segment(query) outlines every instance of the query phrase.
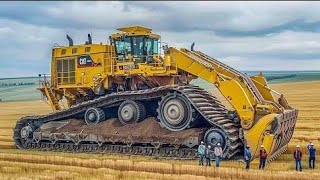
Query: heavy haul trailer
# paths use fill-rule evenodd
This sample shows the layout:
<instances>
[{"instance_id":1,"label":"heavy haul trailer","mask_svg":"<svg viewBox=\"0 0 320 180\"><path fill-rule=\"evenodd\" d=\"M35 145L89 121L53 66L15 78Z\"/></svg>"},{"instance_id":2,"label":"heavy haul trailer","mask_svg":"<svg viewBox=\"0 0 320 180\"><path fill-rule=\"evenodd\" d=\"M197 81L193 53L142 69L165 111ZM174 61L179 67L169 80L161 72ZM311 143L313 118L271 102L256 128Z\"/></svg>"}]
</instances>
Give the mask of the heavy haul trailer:
<instances>
[{"instance_id":1,"label":"heavy haul trailer","mask_svg":"<svg viewBox=\"0 0 320 180\"><path fill-rule=\"evenodd\" d=\"M53 110L50 114L38 116L29 116L21 118L17 123L14 129L14 137L15 145L21 149L36 149L81 152L114 152L128 154L152 155L161 157L184 158L195 158L197 145L202 140L214 147L219 141L222 145L224 159L233 159L242 156L244 146L249 145L257 158L260 145L264 146L269 155L268 160L272 160L284 151L293 134L297 118L298 111L289 105L283 95L269 88L266 80L261 73L255 76L251 77L199 51L190 50L183 48L179 50L173 47L163 46L164 54L159 53L160 36L151 32L149 28L138 26L118 28L118 33L110 35L110 45L98 44L93 44L90 34L85 44L73 45L72 39L68 36L69 46L54 47L52 51L51 72L51 80L44 79L42 85L39 89L47 99ZM233 107L234 111L228 111L222 103L210 93L200 87L190 84L190 80L201 78L215 86ZM62 109L61 102L64 98L70 107Z\"/></svg>"}]
</instances>

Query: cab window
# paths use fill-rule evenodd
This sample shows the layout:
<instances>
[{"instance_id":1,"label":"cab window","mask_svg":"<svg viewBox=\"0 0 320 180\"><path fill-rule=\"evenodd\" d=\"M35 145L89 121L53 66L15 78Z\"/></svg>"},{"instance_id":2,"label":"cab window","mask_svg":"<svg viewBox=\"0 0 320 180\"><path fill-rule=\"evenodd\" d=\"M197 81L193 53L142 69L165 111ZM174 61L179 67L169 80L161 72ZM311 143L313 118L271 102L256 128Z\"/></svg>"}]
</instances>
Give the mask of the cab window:
<instances>
[{"instance_id":1,"label":"cab window","mask_svg":"<svg viewBox=\"0 0 320 180\"><path fill-rule=\"evenodd\" d=\"M158 54L158 48L159 50L158 45L158 41L159 40L155 39L153 41L153 54Z\"/></svg>"},{"instance_id":2,"label":"cab window","mask_svg":"<svg viewBox=\"0 0 320 180\"><path fill-rule=\"evenodd\" d=\"M142 58L144 55L144 45L143 36L139 36L141 37L133 37L133 47L134 57Z\"/></svg>"},{"instance_id":3,"label":"cab window","mask_svg":"<svg viewBox=\"0 0 320 180\"><path fill-rule=\"evenodd\" d=\"M154 54L158 54L158 40L156 39L146 38L146 48L147 62L153 62L153 56Z\"/></svg>"},{"instance_id":4,"label":"cab window","mask_svg":"<svg viewBox=\"0 0 320 180\"><path fill-rule=\"evenodd\" d=\"M117 40L115 41L116 49L118 55L124 55L131 54L131 38L129 37L127 37L122 40Z\"/></svg>"},{"instance_id":5,"label":"cab window","mask_svg":"<svg viewBox=\"0 0 320 180\"><path fill-rule=\"evenodd\" d=\"M158 54L158 39L149 38L145 36L130 36L132 37L127 37L123 38L115 39L115 46L118 58L121 59L128 59L127 54L131 54L134 59L135 57L135 61L136 63L147 62L153 62L153 56L154 54Z\"/></svg>"}]
</instances>

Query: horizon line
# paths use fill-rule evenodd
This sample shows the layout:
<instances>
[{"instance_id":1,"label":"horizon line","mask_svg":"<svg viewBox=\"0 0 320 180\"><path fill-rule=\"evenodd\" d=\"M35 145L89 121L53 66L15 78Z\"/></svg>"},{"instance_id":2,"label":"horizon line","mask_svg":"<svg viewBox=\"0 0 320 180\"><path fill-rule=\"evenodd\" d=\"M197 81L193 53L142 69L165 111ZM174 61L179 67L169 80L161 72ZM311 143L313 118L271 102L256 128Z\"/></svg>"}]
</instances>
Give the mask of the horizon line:
<instances>
[{"instance_id":1,"label":"horizon line","mask_svg":"<svg viewBox=\"0 0 320 180\"><path fill-rule=\"evenodd\" d=\"M269 71L270 73L270 71L275 72L288 72L292 71L297 72L320 72L320 70L240 70L238 71L247 72L257 72L261 71L259 72L263 71L261 72L266 71L264 72L268 71L267 72ZM37 78L40 76L18 76L16 77L0 77L0 80L11 79L26 78ZM47 75L48 77L52 75Z\"/></svg>"}]
</instances>

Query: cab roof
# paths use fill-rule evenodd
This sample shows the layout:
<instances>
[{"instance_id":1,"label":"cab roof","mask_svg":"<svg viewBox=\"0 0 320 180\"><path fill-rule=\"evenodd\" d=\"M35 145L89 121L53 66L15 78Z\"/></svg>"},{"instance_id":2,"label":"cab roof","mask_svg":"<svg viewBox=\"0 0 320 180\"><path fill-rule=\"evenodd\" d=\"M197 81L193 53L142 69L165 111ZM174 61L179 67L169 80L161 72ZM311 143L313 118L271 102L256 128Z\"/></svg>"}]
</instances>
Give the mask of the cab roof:
<instances>
[{"instance_id":1,"label":"cab roof","mask_svg":"<svg viewBox=\"0 0 320 180\"><path fill-rule=\"evenodd\" d=\"M145 33L151 33L152 29L146 27L140 26L130 26L126 27L118 28L117 30L128 33L142 32Z\"/></svg>"},{"instance_id":2,"label":"cab roof","mask_svg":"<svg viewBox=\"0 0 320 180\"><path fill-rule=\"evenodd\" d=\"M112 38L118 38L124 35L127 36L136 36L143 35L148 36L152 38L156 38L159 39L160 37L159 35L155 34L152 33L152 29L151 28L135 25L137 26L131 26L123 27L116 29L121 32L117 32L117 33L111 35Z\"/></svg>"}]
</instances>

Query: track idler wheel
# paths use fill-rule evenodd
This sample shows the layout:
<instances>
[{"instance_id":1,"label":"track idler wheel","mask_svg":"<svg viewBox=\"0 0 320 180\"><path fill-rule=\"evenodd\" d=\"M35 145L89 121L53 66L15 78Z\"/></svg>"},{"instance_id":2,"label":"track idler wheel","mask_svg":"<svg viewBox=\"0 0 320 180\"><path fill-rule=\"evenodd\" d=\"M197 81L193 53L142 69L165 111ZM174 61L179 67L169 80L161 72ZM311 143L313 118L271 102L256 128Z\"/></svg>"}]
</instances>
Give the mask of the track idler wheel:
<instances>
[{"instance_id":1,"label":"track idler wheel","mask_svg":"<svg viewBox=\"0 0 320 180\"><path fill-rule=\"evenodd\" d=\"M221 147L224 153L223 153L224 155L226 151L225 151L228 145L227 136L223 130L215 128L210 128L212 129L207 130L205 134L204 138L206 145L211 145L211 147L215 147L219 142L221 145Z\"/></svg>"},{"instance_id":2,"label":"track idler wheel","mask_svg":"<svg viewBox=\"0 0 320 180\"><path fill-rule=\"evenodd\" d=\"M99 108L88 108L85 113L85 117L84 118L87 125L94 125L104 120L105 120L105 114L103 109Z\"/></svg>"},{"instance_id":3,"label":"track idler wheel","mask_svg":"<svg viewBox=\"0 0 320 180\"><path fill-rule=\"evenodd\" d=\"M26 139L32 138L33 132L34 131L32 127L29 125L26 126L22 128L20 134L21 132L21 138Z\"/></svg>"},{"instance_id":4,"label":"track idler wheel","mask_svg":"<svg viewBox=\"0 0 320 180\"><path fill-rule=\"evenodd\" d=\"M119 120L123 125L135 123L139 122L145 119L146 115L146 111L145 107L141 102L128 100L126 101L124 101L119 107L118 112L118 116Z\"/></svg>"},{"instance_id":5,"label":"track idler wheel","mask_svg":"<svg viewBox=\"0 0 320 180\"><path fill-rule=\"evenodd\" d=\"M159 106L157 110L158 114L158 116L157 116L160 121L160 125L172 131L180 131L189 128L193 127L196 123L197 118L194 118L198 115L197 114L188 100L182 94L174 93L170 93L165 96L161 98L163 99L159 102Z\"/></svg>"}]
</instances>

